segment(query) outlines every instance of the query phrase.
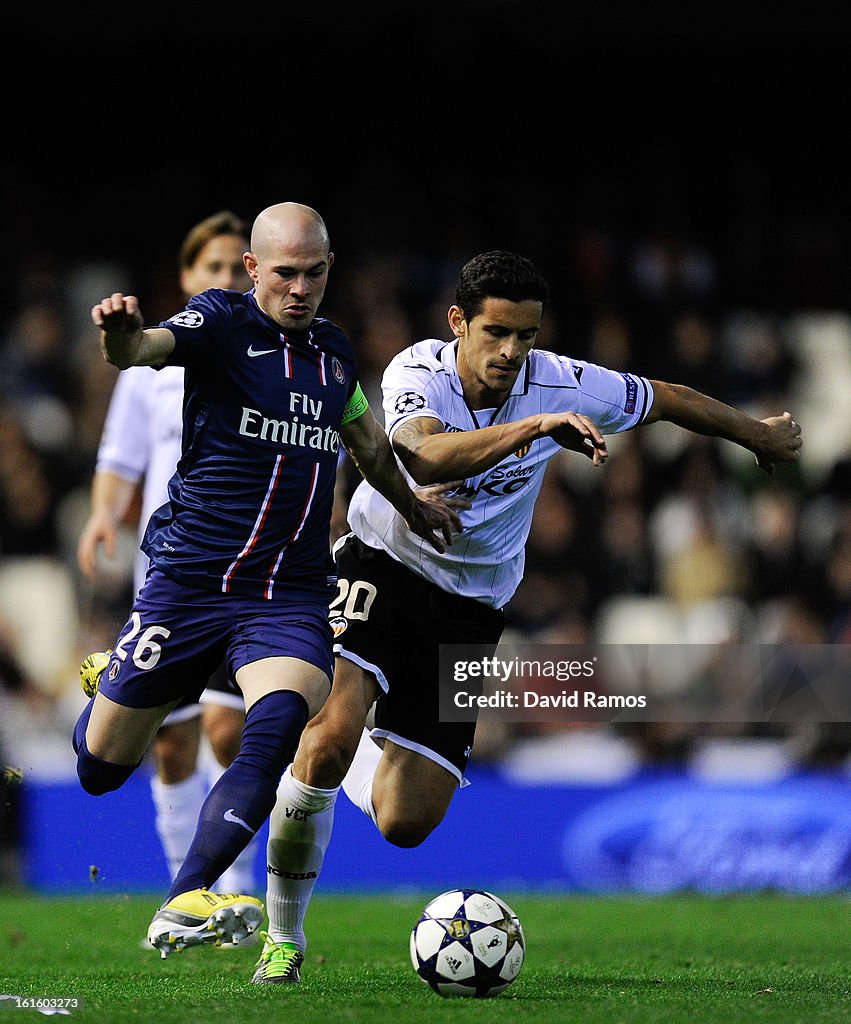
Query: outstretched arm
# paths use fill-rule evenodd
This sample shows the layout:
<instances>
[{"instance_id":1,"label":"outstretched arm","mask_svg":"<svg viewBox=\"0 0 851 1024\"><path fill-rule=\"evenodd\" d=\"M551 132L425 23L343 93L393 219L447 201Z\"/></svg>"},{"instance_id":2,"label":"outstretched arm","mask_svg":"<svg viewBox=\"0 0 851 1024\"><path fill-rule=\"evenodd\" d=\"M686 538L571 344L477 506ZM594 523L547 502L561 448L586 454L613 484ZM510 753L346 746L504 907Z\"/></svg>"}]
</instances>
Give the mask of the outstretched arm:
<instances>
[{"instance_id":1,"label":"outstretched arm","mask_svg":"<svg viewBox=\"0 0 851 1024\"><path fill-rule=\"evenodd\" d=\"M534 440L549 436L563 447L580 452L593 460L595 465L602 464L608 456L606 442L595 424L586 416L573 412L542 414L471 431L445 432L442 422L432 417L417 417L406 421L393 432L393 447L406 469L419 484L428 484L453 478L462 479L482 473L496 465L508 455Z\"/></svg>"},{"instance_id":2,"label":"outstretched arm","mask_svg":"<svg viewBox=\"0 0 851 1024\"><path fill-rule=\"evenodd\" d=\"M158 366L165 362L175 345L175 338L171 331L164 328L144 329L142 316L135 296L115 293L93 307L91 313L94 324L101 328L101 347L105 360L123 370L131 366Z\"/></svg>"},{"instance_id":3,"label":"outstretched arm","mask_svg":"<svg viewBox=\"0 0 851 1024\"><path fill-rule=\"evenodd\" d=\"M717 400L685 386L653 380L654 400L644 422L667 421L699 434L723 438L732 441L753 452L758 465L768 473L774 473L775 462L793 462L799 459L802 443L801 428L788 412L761 420L757 420L740 411Z\"/></svg>"},{"instance_id":4,"label":"outstretched arm","mask_svg":"<svg viewBox=\"0 0 851 1024\"><path fill-rule=\"evenodd\" d=\"M368 407L363 414L341 427L340 438L367 482L386 498L402 516L412 531L425 539L439 552L445 551L445 545L450 544L454 533L461 531L460 518L452 505L443 500L441 491L437 489L415 494L400 471L386 434L375 419Z\"/></svg>"}]
</instances>

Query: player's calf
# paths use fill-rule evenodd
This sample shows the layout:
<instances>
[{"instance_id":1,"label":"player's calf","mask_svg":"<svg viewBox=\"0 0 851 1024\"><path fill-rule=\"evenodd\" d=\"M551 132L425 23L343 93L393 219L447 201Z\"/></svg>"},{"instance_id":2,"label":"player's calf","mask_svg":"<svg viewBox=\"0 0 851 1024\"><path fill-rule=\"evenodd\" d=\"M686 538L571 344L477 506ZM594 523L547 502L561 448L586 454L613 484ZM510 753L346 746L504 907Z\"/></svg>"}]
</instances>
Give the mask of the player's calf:
<instances>
[{"instance_id":1,"label":"player's calf","mask_svg":"<svg viewBox=\"0 0 851 1024\"><path fill-rule=\"evenodd\" d=\"M389 740L385 740L383 752L375 767L371 790L374 819L383 836L393 845L408 848L420 845L442 821L458 787L458 781L450 771L430 758L400 746Z\"/></svg>"}]
</instances>

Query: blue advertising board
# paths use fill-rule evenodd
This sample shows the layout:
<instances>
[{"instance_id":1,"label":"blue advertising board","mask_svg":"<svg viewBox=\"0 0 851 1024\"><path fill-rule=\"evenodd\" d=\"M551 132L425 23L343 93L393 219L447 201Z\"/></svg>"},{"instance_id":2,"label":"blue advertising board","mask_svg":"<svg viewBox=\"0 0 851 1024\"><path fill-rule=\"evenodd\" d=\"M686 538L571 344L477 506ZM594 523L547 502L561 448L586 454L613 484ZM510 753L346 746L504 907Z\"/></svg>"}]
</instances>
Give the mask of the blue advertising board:
<instances>
[{"instance_id":1,"label":"blue advertising board","mask_svg":"<svg viewBox=\"0 0 851 1024\"><path fill-rule=\"evenodd\" d=\"M587 785L519 784L494 771L471 771L472 784L458 792L444 822L418 849L399 849L384 841L372 823L341 794L337 804L334 835L319 885L324 890L429 889L462 885L500 890L547 889L593 893L698 891L723 894L767 889L800 893L845 891L851 882L851 779L837 774L798 774L764 783L708 783L678 772L640 772L619 783ZM157 838L147 772L140 770L119 792L96 798L86 795L75 781L25 783L26 845L24 856L27 884L45 893L163 891L169 886L165 860ZM259 893L264 889L266 826L259 835L255 866Z\"/></svg>"}]
</instances>

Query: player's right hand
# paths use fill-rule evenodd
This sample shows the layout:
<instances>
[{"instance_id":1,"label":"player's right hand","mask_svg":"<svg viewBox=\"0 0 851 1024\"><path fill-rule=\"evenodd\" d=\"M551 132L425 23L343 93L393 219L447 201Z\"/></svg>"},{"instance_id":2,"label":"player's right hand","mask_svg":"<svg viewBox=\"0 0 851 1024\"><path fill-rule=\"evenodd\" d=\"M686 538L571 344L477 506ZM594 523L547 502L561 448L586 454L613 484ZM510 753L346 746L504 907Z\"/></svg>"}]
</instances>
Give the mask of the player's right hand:
<instances>
[{"instance_id":1,"label":"player's right hand","mask_svg":"<svg viewBox=\"0 0 851 1024\"><path fill-rule=\"evenodd\" d=\"M95 305L91 310L91 314L94 324L106 332L113 334L134 334L143 328L143 320L137 297L116 292Z\"/></svg>"}]
</instances>

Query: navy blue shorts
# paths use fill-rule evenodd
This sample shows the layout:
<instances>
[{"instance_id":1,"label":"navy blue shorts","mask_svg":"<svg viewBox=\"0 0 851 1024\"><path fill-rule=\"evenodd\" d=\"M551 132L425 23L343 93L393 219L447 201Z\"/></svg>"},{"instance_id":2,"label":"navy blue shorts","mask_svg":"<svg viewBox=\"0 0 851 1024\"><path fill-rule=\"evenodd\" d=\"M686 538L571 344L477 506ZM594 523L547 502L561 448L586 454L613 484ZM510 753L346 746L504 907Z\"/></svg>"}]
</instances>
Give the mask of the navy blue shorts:
<instances>
[{"instance_id":1,"label":"navy blue shorts","mask_svg":"<svg viewBox=\"0 0 851 1024\"><path fill-rule=\"evenodd\" d=\"M299 659L320 668L331 680L333 676L332 632L328 620L328 597L306 594L270 601L260 598L226 595L180 584L153 568L137 598L129 619L119 634L109 665L100 680L99 691L111 700L125 706L140 708L161 706L181 698L197 701L207 682L225 658L231 679L242 666L268 657L285 656Z\"/></svg>"}]
</instances>

